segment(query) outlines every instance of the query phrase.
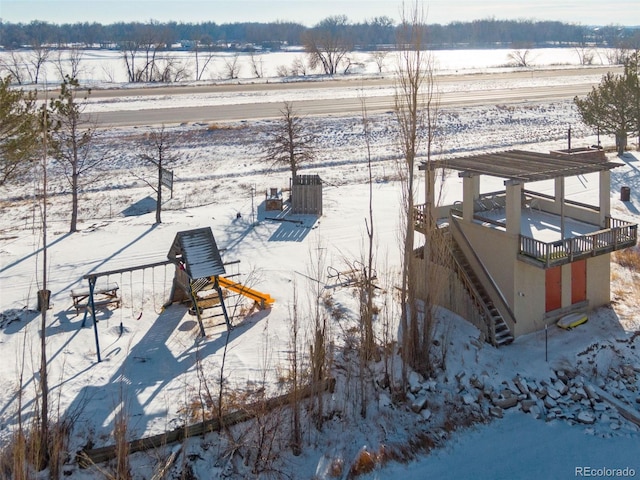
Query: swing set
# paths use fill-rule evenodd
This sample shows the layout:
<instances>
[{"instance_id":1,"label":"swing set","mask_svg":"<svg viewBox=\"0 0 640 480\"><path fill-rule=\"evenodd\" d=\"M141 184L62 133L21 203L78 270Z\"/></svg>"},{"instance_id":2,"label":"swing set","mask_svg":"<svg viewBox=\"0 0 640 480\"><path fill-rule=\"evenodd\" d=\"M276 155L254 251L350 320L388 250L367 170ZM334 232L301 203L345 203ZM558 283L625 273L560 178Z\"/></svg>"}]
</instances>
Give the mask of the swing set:
<instances>
[{"instance_id":1,"label":"swing set","mask_svg":"<svg viewBox=\"0 0 640 480\"><path fill-rule=\"evenodd\" d=\"M121 306L122 300L118 295L119 285L114 282L109 282L108 278L119 274L121 278L124 273L130 272L131 300L133 309L133 298L132 275L134 271L143 270L143 291L144 289L144 270L149 268L153 269L160 266L166 266L173 263L169 260L107 271L88 274L83 276L83 279L88 281L88 289L79 290L75 289L71 291L71 294L77 315L81 309L85 311L81 326L82 329L85 325L88 315L90 315L93 323L96 348L98 362L101 362L101 357L97 325L96 310L98 308L110 305ZM98 279L103 277L107 277L107 283L96 288ZM120 326L120 333L122 336L123 330L123 322L121 317ZM154 283L154 303L155 301L155 281ZM142 312L141 312L137 319L141 318Z\"/></svg>"},{"instance_id":2,"label":"swing set","mask_svg":"<svg viewBox=\"0 0 640 480\"><path fill-rule=\"evenodd\" d=\"M205 336L203 316L205 310L221 308L228 331L233 329L225 303L223 289L250 299L261 309L270 308L275 301L271 296L221 276L226 274L225 265L237 264L239 261L223 263L210 227L206 227L177 233L166 260L152 263L84 275L83 279L88 280L88 290L72 290L71 294L77 314L83 308L85 311L81 327L85 326L86 320L89 314L93 322L98 363L101 361L96 313L96 308L111 305L120 307L122 302L118 294L120 287L117 283L109 283L109 276L120 275L121 283L123 274L130 272L130 285L132 318L141 319L142 310L136 318L133 303L133 271L142 270L142 291L145 283L144 269L152 269L154 311L159 314L172 303L189 301L198 321L201 337ZM158 313L155 303L155 267L165 266L164 286L166 283L166 266L170 264L175 264L175 273L169 297ZM107 277L106 284L96 288L97 279ZM120 336L124 330L121 310Z\"/></svg>"}]
</instances>

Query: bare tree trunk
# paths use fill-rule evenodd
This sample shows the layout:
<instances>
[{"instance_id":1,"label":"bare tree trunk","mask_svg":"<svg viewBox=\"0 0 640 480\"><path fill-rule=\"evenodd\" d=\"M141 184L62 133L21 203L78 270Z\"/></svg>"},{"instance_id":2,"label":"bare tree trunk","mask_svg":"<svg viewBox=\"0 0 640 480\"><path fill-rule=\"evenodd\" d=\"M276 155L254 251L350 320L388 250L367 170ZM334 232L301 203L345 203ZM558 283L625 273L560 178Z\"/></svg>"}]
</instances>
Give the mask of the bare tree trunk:
<instances>
[{"instance_id":1,"label":"bare tree trunk","mask_svg":"<svg viewBox=\"0 0 640 480\"><path fill-rule=\"evenodd\" d=\"M300 386L298 356L298 329L299 325L298 318L297 291L296 285L294 282L293 291L293 300L291 318L291 343L290 347L291 351L290 361L292 390L292 429L291 448L292 452L295 456L299 456L302 452L302 437L300 415L300 409L299 386Z\"/></svg>"},{"instance_id":2,"label":"bare tree trunk","mask_svg":"<svg viewBox=\"0 0 640 480\"><path fill-rule=\"evenodd\" d=\"M311 379L312 383L317 390L314 394L314 398L316 406L313 416L315 425L318 430L322 429L324 421L324 416L323 391L320 386L326 375L326 371L328 367L327 352L328 325L326 313L322 311L322 303L323 287L315 281L312 285L311 291L313 296L312 301L313 314L312 327L312 340L309 346L311 366ZM318 245L315 263L310 265L310 271L308 276L311 278L321 278L321 272L325 272L324 255L324 248Z\"/></svg>"},{"instance_id":3,"label":"bare tree trunk","mask_svg":"<svg viewBox=\"0 0 640 480\"><path fill-rule=\"evenodd\" d=\"M153 179L140 176L137 177L148 185L156 193L155 223L158 224L162 223L161 215L162 209L162 200L163 174L171 164L177 160L177 156L173 153L169 135L163 125L160 129L151 133L148 139L142 146L143 152L139 154L139 158L151 164L155 167L155 176Z\"/></svg>"},{"instance_id":4,"label":"bare tree trunk","mask_svg":"<svg viewBox=\"0 0 640 480\"><path fill-rule=\"evenodd\" d=\"M78 163L74 163L73 168L71 179L72 206L71 212L70 233L73 233L77 231L78 213L78 187L79 189L78 180L78 173L75 167Z\"/></svg>"},{"instance_id":5,"label":"bare tree trunk","mask_svg":"<svg viewBox=\"0 0 640 480\"><path fill-rule=\"evenodd\" d=\"M366 306L364 344L365 358L370 361L373 357L375 346L373 327L373 301L374 287L373 283L374 279L374 236L373 181L369 124L365 102L363 102L363 122L365 133L365 140L367 151L368 184L369 192L368 219L366 220L368 244L367 255L367 266L364 275L365 284Z\"/></svg>"},{"instance_id":6,"label":"bare tree trunk","mask_svg":"<svg viewBox=\"0 0 640 480\"><path fill-rule=\"evenodd\" d=\"M157 195L156 200L155 223L158 224L162 223L161 217L162 205L162 187L163 151L162 144L159 148L158 163L158 169L157 176L158 174L157 183L157 187L156 191Z\"/></svg>"},{"instance_id":7,"label":"bare tree trunk","mask_svg":"<svg viewBox=\"0 0 640 480\"><path fill-rule=\"evenodd\" d=\"M40 337L40 377L41 415L39 433L39 444L38 467L40 471L45 468L48 462L48 441L49 437L48 406L48 398L49 394L48 381L47 359L46 330L47 312L49 301L47 278L48 263L47 254L47 190L48 186L47 169L47 125L48 121L46 113L46 108L44 108L43 141L43 153L42 157L43 179L42 237L43 243L42 288L39 293L40 297L41 316Z\"/></svg>"},{"instance_id":8,"label":"bare tree trunk","mask_svg":"<svg viewBox=\"0 0 640 480\"><path fill-rule=\"evenodd\" d=\"M402 185L403 215L403 251L401 287L401 321L403 372L403 381L406 381L405 364L417 370L425 371L429 363L429 342L425 343L430 329L426 322L421 322L417 310L417 287L413 281L415 274L414 248L415 164L423 140L419 133L426 131L429 157L435 117L433 98L433 68L427 52L423 51L425 22L421 8L415 3L412 7L408 18L403 14L398 41L400 52L395 98L395 108L399 131L399 143L403 158L399 169ZM430 318L426 311L431 309L430 305L425 307L425 321Z\"/></svg>"}]
</instances>

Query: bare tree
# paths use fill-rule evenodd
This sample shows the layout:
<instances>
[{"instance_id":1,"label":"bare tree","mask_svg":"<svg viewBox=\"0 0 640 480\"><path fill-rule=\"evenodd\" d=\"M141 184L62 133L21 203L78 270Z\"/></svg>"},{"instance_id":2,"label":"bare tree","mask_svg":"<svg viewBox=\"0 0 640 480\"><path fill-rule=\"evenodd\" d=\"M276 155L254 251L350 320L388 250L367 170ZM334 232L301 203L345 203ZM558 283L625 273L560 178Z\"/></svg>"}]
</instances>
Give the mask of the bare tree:
<instances>
[{"instance_id":1,"label":"bare tree","mask_svg":"<svg viewBox=\"0 0 640 480\"><path fill-rule=\"evenodd\" d=\"M361 99L363 131L366 146L369 195L368 216L365 220L367 235L367 252L365 272L363 272L363 284L361 290L361 300L360 304L362 331L362 347L361 345L363 359L368 362L372 359L374 354L375 342L373 330L373 317L374 313L373 308L374 284L374 238L373 180L371 148L371 139L370 122L368 116L365 99Z\"/></svg>"},{"instance_id":2,"label":"bare tree","mask_svg":"<svg viewBox=\"0 0 640 480\"><path fill-rule=\"evenodd\" d=\"M234 54L233 56L224 58L224 62L225 66L224 70L225 78L230 80L238 78L240 70L240 66L238 63L239 58L239 54Z\"/></svg>"},{"instance_id":3,"label":"bare tree","mask_svg":"<svg viewBox=\"0 0 640 480\"><path fill-rule=\"evenodd\" d=\"M424 139L420 132L426 132L427 158L430 158L437 114L437 98L435 87L433 60L424 48L425 23L423 10L416 3L412 6L408 19L403 12L402 24L399 28L398 42L401 46L395 91L395 110L399 133L399 142L402 158L398 169L402 184L403 218L403 253L401 287L401 324L403 364L407 364L418 371L424 371L428 368L429 358L429 338L432 333L429 320L431 305L425 305L425 319L419 320L416 291L417 285L411 280L415 278L414 245L415 166Z\"/></svg>"},{"instance_id":4,"label":"bare tree","mask_svg":"<svg viewBox=\"0 0 640 480\"><path fill-rule=\"evenodd\" d=\"M55 61L55 65L61 80L63 82L67 75L71 78L77 78L81 72L81 65L84 55L84 50L80 48L75 47L66 51L62 50L57 50Z\"/></svg>"},{"instance_id":5,"label":"bare tree","mask_svg":"<svg viewBox=\"0 0 640 480\"><path fill-rule=\"evenodd\" d=\"M14 83L21 85L25 83L27 73L25 67L25 60L22 55L14 50L11 50L8 56L0 57L0 68L8 73Z\"/></svg>"},{"instance_id":6,"label":"bare tree","mask_svg":"<svg viewBox=\"0 0 640 480\"><path fill-rule=\"evenodd\" d=\"M298 116L290 102L285 102L283 107L280 112L282 116L279 121L274 127L266 146L266 152L264 160L274 165L287 165L291 171L292 179L295 180L301 165L315 159L314 136L305 125L303 119Z\"/></svg>"},{"instance_id":7,"label":"bare tree","mask_svg":"<svg viewBox=\"0 0 640 480\"><path fill-rule=\"evenodd\" d=\"M171 56L166 56L163 58L159 59L155 62L154 75L152 81L156 81L165 83L178 82L186 79L190 77L190 73L185 63L181 62L178 58Z\"/></svg>"},{"instance_id":8,"label":"bare tree","mask_svg":"<svg viewBox=\"0 0 640 480\"><path fill-rule=\"evenodd\" d=\"M295 456L299 456L302 452L302 435L300 413L300 401L299 394L301 379L301 372L299 354L299 329L298 306L297 287L295 283L293 285L293 293L292 304L290 308L290 317L291 321L290 336L290 341L289 366L291 370L290 377L292 393L291 400L292 416L291 439L291 448L292 452Z\"/></svg>"},{"instance_id":9,"label":"bare tree","mask_svg":"<svg viewBox=\"0 0 640 480\"><path fill-rule=\"evenodd\" d=\"M32 84L37 84L39 80L44 66L49 60L51 49L38 43L29 51L22 54L12 49L10 55L2 58L0 65L1 69L9 73L15 82L19 84L25 84L28 77Z\"/></svg>"},{"instance_id":10,"label":"bare tree","mask_svg":"<svg viewBox=\"0 0 640 480\"><path fill-rule=\"evenodd\" d=\"M137 40L132 38L126 41L122 42L120 47L123 60L126 68L128 81L131 83L138 81L137 74L136 60L140 51L140 44Z\"/></svg>"},{"instance_id":11,"label":"bare tree","mask_svg":"<svg viewBox=\"0 0 640 480\"><path fill-rule=\"evenodd\" d=\"M330 354L329 350L330 336L328 317L323 304L324 287L321 283L314 280L320 278L325 269L326 255L326 249L319 244L316 248L316 253L310 251L310 257L313 261L308 265L310 284L309 293L311 297L310 313L311 317L309 350L310 370L314 405L311 416L317 429L321 430L324 423L324 404L322 383L328 376L330 365Z\"/></svg>"},{"instance_id":12,"label":"bare tree","mask_svg":"<svg viewBox=\"0 0 640 480\"><path fill-rule=\"evenodd\" d=\"M574 47L579 60L580 64L584 66L593 64L595 57L595 53L593 49L582 43L581 45Z\"/></svg>"},{"instance_id":13,"label":"bare tree","mask_svg":"<svg viewBox=\"0 0 640 480\"><path fill-rule=\"evenodd\" d=\"M524 68L530 66L532 61L531 56L531 50L527 48L521 49L516 49L510 52L507 57L511 62L515 66Z\"/></svg>"},{"instance_id":14,"label":"bare tree","mask_svg":"<svg viewBox=\"0 0 640 480\"><path fill-rule=\"evenodd\" d=\"M307 65L302 57L298 56L292 61L291 70L291 76L307 76Z\"/></svg>"},{"instance_id":15,"label":"bare tree","mask_svg":"<svg viewBox=\"0 0 640 480\"><path fill-rule=\"evenodd\" d=\"M27 57L27 63L30 67L26 68L32 83L37 84L43 67L49 58L51 51L48 47L38 44L36 44Z\"/></svg>"},{"instance_id":16,"label":"bare tree","mask_svg":"<svg viewBox=\"0 0 640 480\"><path fill-rule=\"evenodd\" d=\"M264 75L263 61L262 56L256 56L253 50L250 54L250 60L252 73L255 78L262 78Z\"/></svg>"},{"instance_id":17,"label":"bare tree","mask_svg":"<svg viewBox=\"0 0 640 480\"><path fill-rule=\"evenodd\" d=\"M158 23L154 21L144 25L138 24L127 40L121 43L122 57L126 67L129 82L149 82L160 81L158 73L158 67L157 62L162 57L158 54L166 46L168 41Z\"/></svg>"},{"instance_id":18,"label":"bare tree","mask_svg":"<svg viewBox=\"0 0 640 480\"><path fill-rule=\"evenodd\" d=\"M77 79L66 76L62 84L58 98L52 99L49 106L53 123L52 138L52 149L53 155L62 169L69 182L72 198L72 204L70 226L70 232L77 232L79 194L80 190L80 178L105 160L106 154L94 151L92 147L96 134L96 129L83 119L83 113L91 90L86 90L86 95L78 102L78 97L80 86Z\"/></svg>"},{"instance_id":19,"label":"bare tree","mask_svg":"<svg viewBox=\"0 0 640 480\"><path fill-rule=\"evenodd\" d=\"M375 341L373 328L374 306L373 302L374 292L374 234L373 181L371 151L371 137L370 126L365 99L361 98L363 132L366 146L369 198L368 216L365 220L367 235L366 258L363 263L364 267L362 272L357 273L362 276L360 282L358 282L360 322L359 328L360 332L359 365L360 414L363 419L367 417L367 407L370 400L368 393L369 376L368 363L374 359L375 347Z\"/></svg>"},{"instance_id":20,"label":"bare tree","mask_svg":"<svg viewBox=\"0 0 640 480\"><path fill-rule=\"evenodd\" d=\"M211 42L210 37L203 37L200 41L196 40L193 43L192 51L194 52L195 62L195 77L196 81L200 81L209 64L214 57L214 53L210 50ZM202 51L201 46L203 45L208 48L204 51Z\"/></svg>"},{"instance_id":21,"label":"bare tree","mask_svg":"<svg viewBox=\"0 0 640 480\"><path fill-rule=\"evenodd\" d=\"M162 199L163 171L178 159L171 151L173 147L169 141L169 135L163 126L158 130L151 132L148 137L143 146L143 153L140 154L140 158L146 162L153 164L156 168L156 181L153 183L142 177L139 177L153 189L156 194L155 224L161 224Z\"/></svg>"},{"instance_id":22,"label":"bare tree","mask_svg":"<svg viewBox=\"0 0 640 480\"><path fill-rule=\"evenodd\" d=\"M286 66L287 65L278 65L276 69L276 75L279 77L286 77L290 76L290 72L289 71ZM292 76L293 74L293 73L291 74Z\"/></svg>"},{"instance_id":23,"label":"bare tree","mask_svg":"<svg viewBox=\"0 0 640 480\"><path fill-rule=\"evenodd\" d=\"M376 64L379 73L383 72L385 60L389 53L389 51L381 50L383 51L376 51L371 53L371 57L372 59Z\"/></svg>"},{"instance_id":24,"label":"bare tree","mask_svg":"<svg viewBox=\"0 0 640 480\"><path fill-rule=\"evenodd\" d=\"M348 36L347 31L348 20L346 16L342 16L338 15L329 17L323 20L313 28L305 32L303 36L303 41L304 47L309 59L309 64L311 68L321 67L323 72L328 75L333 75L337 73L346 55L352 50L353 45Z\"/></svg>"}]
</instances>

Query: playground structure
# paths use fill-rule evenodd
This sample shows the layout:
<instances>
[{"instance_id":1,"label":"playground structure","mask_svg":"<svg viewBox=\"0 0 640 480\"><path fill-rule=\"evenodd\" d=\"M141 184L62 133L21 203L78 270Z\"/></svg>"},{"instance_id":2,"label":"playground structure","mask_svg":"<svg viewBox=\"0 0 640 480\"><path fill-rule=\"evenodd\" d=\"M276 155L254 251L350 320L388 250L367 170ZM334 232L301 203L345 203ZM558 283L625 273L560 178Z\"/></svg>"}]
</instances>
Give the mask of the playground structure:
<instances>
[{"instance_id":1,"label":"playground structure","mask_svg":"<svg viewBox=\"0 0 640 480\"><path fill-rule=\"evenodd\" d=\"M206 227L177 233L167 256L167 260L136 266L88 274L82 277L88 281L88 289L72 289L71 295L77 315L84 309L84 315L81 326L85 327L86 319L90 315L93 323L98 363L101 359L96 313L97 308L113 305L118 309L122 304L122 299L119 295L120 287L119 283L109 281L109 277L139 270L143 270L143 291L144 289L144 270L162 266L175 265L175 272L169 297L162 305L163 309L177 302L189 302L193 312L197 318L201 336L205 336L203 319L223 315L228 330L233 328L224 302L228 291L252 300L261 309L270 308L275 300L268 294L263 293L232 280L226 276L225 266L236 264L241 261L223 262L210 227ZM97 285L98 279L107 277L106 284ZM206 316L205 312L210 312L220 308L221 312ZM120 328L122 333L123 327L121 319ZM131 294L133 303L133 290Z\"/></svg>"},{"instance_id":2,"label":"playground structure","mask_svg":"<svg viewBox=\"0 0 640 480\"><path fill-rule=\"evenodd\" d=\"M103 307L109 305L121 306L121 299L117 294L119 287L117 283L111 283L107 282L107 285L96 288L97 280L104 277L108 278L116 275L159 266L165 266L172 262L164 261L107 271L88 274L83 276L83 279L88 281L88 290L74 289L71 292L72 298L77 315L81 309L85 311L81 326L82 329L85 325L87 317L90 314L93 324L96 347L96 351L98 362L101 362L101 357L97 324L96 308ZM122 321L120 328L122 332Z\"/></svg>"},{"instance_id":3,"label":"playground structure","mask_svg":"<svg viewBox=\"0 0 640 480\"><path fill-rule=\"evenodd\" d=\"M224 277L218 277L218 281L221 286L226 289L237 293L254 301L257 306L261 309L270 308L275 301L270 295L260 292L237 282L234 282Z\"/></svg>"},{"instance_id":4,"label":"playground structure","mask_svg":"<svg viewBox=\"0 0 640 480\"><path fill-rule=\"evenodd\" d=\"M220 308L222 312L217 314L213 313L209 317L223 315L228 329L232 328L226 306L223 288L253 300L261 309L270 308L274 301L271 296L245 286L222 276L226 274L225 266L240 262L239 261L223 263L221 256L210 227L206 227L177 233L168 255L169 260L177 266L169 301L171 303L178 301L190 300L192 309L197 317L202 336L205 335L203 320L205 311Z\"/></svg>"}]
</instances>

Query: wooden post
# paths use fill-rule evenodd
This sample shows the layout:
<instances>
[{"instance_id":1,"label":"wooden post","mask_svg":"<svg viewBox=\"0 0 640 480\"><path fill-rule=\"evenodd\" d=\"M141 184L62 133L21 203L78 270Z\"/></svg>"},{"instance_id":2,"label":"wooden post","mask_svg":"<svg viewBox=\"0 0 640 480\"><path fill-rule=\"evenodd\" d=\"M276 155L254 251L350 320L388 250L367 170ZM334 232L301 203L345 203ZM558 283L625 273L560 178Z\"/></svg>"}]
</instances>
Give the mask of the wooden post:
<instances>
[{"instance_id":1,"label":"wooden post","mask_svg":"<svg viewBox=\"0 0 640 480\"><path fill-rule=\"evenodd\" d=\"M197 320L199 324L201 336L204 337L206 336L203 324L200 310L197 299L197 292L194 292L193 287L193 283L191 280L189 283L189 287L192 304L195 311Z\"/></svg>"},{"instance_id":2,"label":"wooden post","mask_svg":"<svg viewBox=\"0 0 640 480\"><path fill-rule=\"evenodd\" d=\"M215 281L214 286L218 294L220 302L226 324L229 331L232 330L232 326L231 326L230 322L224 301L223 293L221 288L219 284L219 277L215 275Z\"/></svg>"}]
</instances>

